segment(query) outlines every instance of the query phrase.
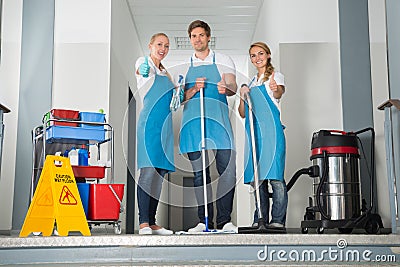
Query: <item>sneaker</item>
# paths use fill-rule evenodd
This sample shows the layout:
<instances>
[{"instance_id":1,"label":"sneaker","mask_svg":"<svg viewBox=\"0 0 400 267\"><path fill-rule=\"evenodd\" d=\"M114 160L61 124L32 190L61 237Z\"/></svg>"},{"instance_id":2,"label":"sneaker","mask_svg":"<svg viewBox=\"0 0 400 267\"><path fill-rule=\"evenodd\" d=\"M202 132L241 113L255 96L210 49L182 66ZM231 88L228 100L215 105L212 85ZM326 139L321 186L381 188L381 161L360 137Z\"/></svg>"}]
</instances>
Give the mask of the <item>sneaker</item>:
<instances>
[{"instance_id":1,"label":"sneaker","mask_svg":"<svg viewBox=\"0 0 400 267\"><path fill-rule=\"evenodd\" d=\"M139 235L150 235L154 232L153 231L150 227L143 227L145 228L139 229Z\"/></svg>"},{"instance_id":2,"label":"sneaker","mask_svg":"<svg viewBox=\"0 0 400 267\"><path fill-rule=\"evenodd\" d=\"M268 226L268 228L285 228L285 226L283 224L274 222L275 223L270 223Z\"/></svg>"},{"instance_id":3,"label":"sneaker","mask_svg":"<svg viewBox=\"0 0 400 267\"><path fill-rule=\"evenodd\" d=\"M173 231L171 230L166 229L162 227L162 228L156 230L152 230L152 234L157 235L172 235L173 233Z\"/></svg>"},{"instance_id":4,"label":"sneaker","mask_svg":"<svg viewBox=\"0 0 400 267\"><path fill-rule=\"evenodd\" d=\"M227 232L231 232L238 233L238 227L236 226L231 222L228 223L227 223L223 226L222 230Z\"/></svg>"},{"instance_id":5,"label":"sneaker","mask_svg":"<svg viewBox=\"0 0 400 267\"><path fill-rule=\"evenodd\" d=\"M198 223L198 225L194 227L189 229L188 232L202 232L206 230L206 227L204 223Z\"/></svg>"}]
</instances>

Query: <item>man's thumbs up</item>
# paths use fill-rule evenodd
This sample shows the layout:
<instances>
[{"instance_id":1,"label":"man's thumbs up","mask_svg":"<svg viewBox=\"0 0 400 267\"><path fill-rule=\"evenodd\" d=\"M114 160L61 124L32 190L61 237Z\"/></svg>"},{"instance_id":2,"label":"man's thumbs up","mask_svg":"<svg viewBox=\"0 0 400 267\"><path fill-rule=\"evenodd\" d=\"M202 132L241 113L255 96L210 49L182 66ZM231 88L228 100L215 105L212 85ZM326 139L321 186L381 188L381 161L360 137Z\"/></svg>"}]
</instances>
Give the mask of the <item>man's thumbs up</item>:
<instances>
[{"instance_id":1,"label":"man's thumbs up","mask_svg":"<svg viewBox=\"0 0 400 267\"><path fill-rule=\"evenodd\" d=\"M225 74L223 73L221 77L221 81L217 83L218 90L219 94L226 94L228 89L226 86L225 78Z\"/></svg>"}]
</instances>

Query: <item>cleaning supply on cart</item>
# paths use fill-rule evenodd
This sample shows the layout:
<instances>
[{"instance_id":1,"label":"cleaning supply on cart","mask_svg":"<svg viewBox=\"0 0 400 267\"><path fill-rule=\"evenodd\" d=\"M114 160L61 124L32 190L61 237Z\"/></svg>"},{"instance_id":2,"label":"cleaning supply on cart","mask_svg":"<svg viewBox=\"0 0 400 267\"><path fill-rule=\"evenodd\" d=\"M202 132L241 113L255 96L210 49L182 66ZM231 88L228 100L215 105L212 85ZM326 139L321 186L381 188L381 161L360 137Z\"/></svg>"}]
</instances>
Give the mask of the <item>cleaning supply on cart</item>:
<instances>
[{"instance_id":1,"label":"cleaning supply on cart","mask_svg":"<svg viewBox=\"0 0 400 267\"><path fill-rule=\"evenodd\" d=\"M55 156L61 156L61 153L63 152L59 151L55 153ZM62 165L62 162L60 161L55 161L55 165Z\"/></svg>"},{"instance_id":2,"label":"cleaning supply on cart","mask_svg":"<svg viewBox=\"0 0 400 267\"><path fill-rule=\"evenodd\" d=\"M79 165L78 152L75 147L72 147L68 154L68 159L69 157L70 163L71 165L75 166Z\"/></svg>"},{"instance_id":3,"label":"cleaning supply on cart","mask_svg":"<svg viewBox=\"0 0 400 267\"><path fill-rule=\"evenodd\" d=\"M78 165L81 166L88 166L88 162L89 154L87 149L85 145L81 145L83 146L78 150Z\"/></svg>"}]
</instances>

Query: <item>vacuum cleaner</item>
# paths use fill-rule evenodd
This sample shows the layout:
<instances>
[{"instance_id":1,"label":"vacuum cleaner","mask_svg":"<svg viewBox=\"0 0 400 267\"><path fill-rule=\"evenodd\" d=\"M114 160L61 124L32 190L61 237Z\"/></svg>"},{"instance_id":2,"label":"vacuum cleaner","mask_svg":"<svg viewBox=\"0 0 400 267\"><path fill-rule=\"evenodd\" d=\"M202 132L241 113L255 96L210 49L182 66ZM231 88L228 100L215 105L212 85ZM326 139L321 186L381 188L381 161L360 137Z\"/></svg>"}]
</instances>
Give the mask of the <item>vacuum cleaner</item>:
<instances>
[{"instance_id":1,"label":"vacuum cleaner","mask_svg":"<svg viewBox=\"0 0 400 267\"><path fill-rule=\"evenodd\" d=\"M313 133L311 145L311 156L312 166L298 170L292 177L287 185L288 193L300 176L307 175L313 179L313 196L309 198L309 205L306 209L304 219L301 223L301 230L303 234L307 234L310 228L315 228L318 234L323 234L325 229L333 229L337 228L340 233L349 234L355 229L363 229L369 234L377 234L383 226L382 220L379 214L373 212L373 204L375 173L375 160L374 155L375 133L373 128L369 127L355 132L347 132L335 130L323 130ZM365 155L361 141L358 135L369 131L371 135L371 167L369 170L370 192L370 205L367 207L366 199L362 199L360 177L360 147L365 158ZM267 227L265 222L261 215L260 208L259 194L257 192L258 177L255 175L256 195L260 220L257 227L239 227L239 233L284 233L285 231L276 230ZM269 196L271 199L272 195L270 192Z\"/></svg>"},{"instance_id":2,"label":"vacuum cleaner","mask_svg":"<svg viewBox=\"0 0 400 267\"><path fill-rule=\"evenodd\" d=\"M303 174L308 174L313 180L313 196L309 198L309 205L306 209L304 219L301 223L301 229L303 234L308 233L310 228L315 228L318 234L323 234L325 229L332 229L337 228L340 233L349 234L355 229L359 228L364 229L369 234L376 234L383 225L380 215L372 212L373 206L375 172L374 151L375 134L374 129L369 127L355 132L348 132L333 130L321 130L313 134L311 145L311 153L310 160L313 162L311 167L299 170L290 181L288 185L288 191L293 186L299 176ZM369 131L371 135L371 168L368 168L370 185L370 204L368 208L365 199L362 199L360 177L360 150L365 155L361 141L358 135Z\"/></svg>"}]
</instances>

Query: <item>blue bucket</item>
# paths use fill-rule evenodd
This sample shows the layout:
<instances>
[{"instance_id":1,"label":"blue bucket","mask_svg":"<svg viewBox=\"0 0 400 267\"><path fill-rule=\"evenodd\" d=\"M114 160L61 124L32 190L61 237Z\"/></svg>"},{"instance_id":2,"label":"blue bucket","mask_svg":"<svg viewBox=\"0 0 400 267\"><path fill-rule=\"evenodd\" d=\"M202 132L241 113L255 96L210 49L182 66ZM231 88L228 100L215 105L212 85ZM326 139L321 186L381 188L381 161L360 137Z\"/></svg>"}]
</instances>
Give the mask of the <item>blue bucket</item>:
<instances>
[{"instance_id":1,"label":"blue bucket","mask_svg":"<svg viewBox=\"0 0 400 267\"><path fill-rule=\"evenodd\" d=\"M80 120L86 122L90 122L105 123L105 114L101 113L91 112L79 112ZM93 125L81 123L80 126L84 128L91 128L100 129L104 129L104 126L102 125Z\"/></svg>"},{"instance_id":2,"label":"blue bucket","mask_svg":"<svg viewBox=\"0 0 400 267\"><path fill-rule=\"evenodd\" d=\"M77 183L77 185L81 200L86 217L87 217L88 213L89 197L89 185L91 184L85 183Z\"/></svg>"}]
</instances>

